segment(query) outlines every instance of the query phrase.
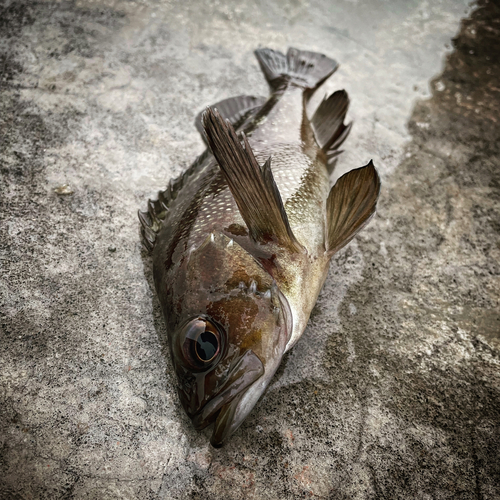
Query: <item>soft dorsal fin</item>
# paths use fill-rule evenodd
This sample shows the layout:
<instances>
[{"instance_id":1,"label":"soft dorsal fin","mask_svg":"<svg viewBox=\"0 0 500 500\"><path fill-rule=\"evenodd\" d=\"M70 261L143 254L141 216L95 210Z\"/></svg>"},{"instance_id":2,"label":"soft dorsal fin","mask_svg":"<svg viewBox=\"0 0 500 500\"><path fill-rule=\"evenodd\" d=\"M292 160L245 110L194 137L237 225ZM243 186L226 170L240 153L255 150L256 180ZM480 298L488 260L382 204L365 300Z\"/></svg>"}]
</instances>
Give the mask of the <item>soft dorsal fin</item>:
<instances>
[{"instance_id":1,"label":"soft dorsal fin","mask_svg":"<svg viewBox=\"0 0 500 500\"><path fill-rule=\"evenodd\" d=\"M241 144L231 124L223 119L217 111L207 108L203 115L203 124L209 145L222 171L252 238L259 243L264 244L274 241L280 245L292 251L300 251L304 248L298 243L290 227L280 194L272 174L270 157L261 168L256 160L246 137L243 135L244 148Z\"/></svg>"},{"instance_id":2,"label":"soft dorsal fin","mask_svg":"<svg viewBox=\"0 0 500 500\"><path fill-rule=\"evenodd\" d=\"M348 243L366 224L374 213L380 189L380 180L372 161L366 166L349 172L342 176L332 188L327 200L327 251L331 256Z\"/></svg>"},{"instance_id":3,"label":"soft dorsal fin","mask_svg":"<svg viewBox=\"0 0 500 500\"><path fill-rule=\"evenodd\" d=\"M257 112L267 100L266 98L258 96L248 96L242 95L222 100L211 106L212 108L216 108L221 116L229 121L236 130L250 115L251 115ZM202 136L204 141L206 142L202 120L203 111L197 115L195 122L195 126Z\"/></svg>"},{"instance_id":4,"label":"soft dorsal fin","mask_svg":"<svg viewBox=\"0 0 500 500\"><path fill-rule=\"evenodd\" d=\"M311 120L316 140L320 148L326 153L327 159L327 165L331 165L340 153L338 149L347 137L350 131L352 124L344 125L344 121L349 105L348 93L342 90L334 93L323 100L315 112Z\"/></svg>"}]
</instances>

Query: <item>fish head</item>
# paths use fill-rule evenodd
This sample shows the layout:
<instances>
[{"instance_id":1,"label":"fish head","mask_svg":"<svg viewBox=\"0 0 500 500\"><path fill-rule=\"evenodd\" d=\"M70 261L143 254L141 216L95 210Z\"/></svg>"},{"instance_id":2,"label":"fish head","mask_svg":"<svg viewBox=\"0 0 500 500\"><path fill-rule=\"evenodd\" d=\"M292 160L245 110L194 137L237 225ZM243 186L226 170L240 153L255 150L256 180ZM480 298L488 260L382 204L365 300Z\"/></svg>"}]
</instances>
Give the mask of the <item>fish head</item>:
<instances>
[{"instance_id":1,"label":"fish head","mask_svg":"<svg viewBox=\"0 0 500 500\"><path fill-rule=\"evenodd\" d=\"M242 247L223 234L211 234L205 242L186 256L179 269L172 273L174 281L169 284L171 300L167 307L170 350L178 381L178 391L183 407L197 429L201 429L215 422L211 443L218 448L235 431L244 420L266 388L280 363L291 331L291 316L287 301L268 272Z\"/></svg>"}]
</instances>

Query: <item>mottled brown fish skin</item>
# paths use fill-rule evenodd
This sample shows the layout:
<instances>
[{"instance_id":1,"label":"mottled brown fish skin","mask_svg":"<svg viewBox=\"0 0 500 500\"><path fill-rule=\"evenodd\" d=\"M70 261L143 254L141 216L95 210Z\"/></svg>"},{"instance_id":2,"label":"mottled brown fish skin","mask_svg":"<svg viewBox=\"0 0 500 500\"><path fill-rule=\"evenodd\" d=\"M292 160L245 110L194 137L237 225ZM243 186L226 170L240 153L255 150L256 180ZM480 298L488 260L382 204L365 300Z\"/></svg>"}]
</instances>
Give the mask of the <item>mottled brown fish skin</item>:
<instances>
[{"instance_id":1,"label":"mottled brown fish skin","mask_svg":"<svg viewBox=\"0 0 500 500\"><path fill-rule=\"evenodd\" d=\"M378 177L372 165L365 167L366 181L356 184L359 174L351 174L349 186L356 193L370 184L358 197L348 194L343 206L336 207L330 192L328 164L349 131L343 122L348 103L347 94L338 94L322 104L311 120L307 117L306 104L314 88L336 69L336 63L322 55L290 49L287 56L263 48L256 54L273 91L269 100L242 97L221 102L220 107L229 117L229 121L210 109L204 114L202 122L210 147L168 191L160 193L158 202L150 202L148 213L140 214L145 244L152 249L154 281L165 318L171 355L177 376L180 400L196 428L200 429L215 421L211 444L219 447L242 423L270 382L284 354L300 338L327 274L330 259L329 210L341 215L336 220L346 241L355 234L348 224L359 230L373 213L379 188ZM246 111L244 105L262 103Z\"/></svg>"}]
</instances>

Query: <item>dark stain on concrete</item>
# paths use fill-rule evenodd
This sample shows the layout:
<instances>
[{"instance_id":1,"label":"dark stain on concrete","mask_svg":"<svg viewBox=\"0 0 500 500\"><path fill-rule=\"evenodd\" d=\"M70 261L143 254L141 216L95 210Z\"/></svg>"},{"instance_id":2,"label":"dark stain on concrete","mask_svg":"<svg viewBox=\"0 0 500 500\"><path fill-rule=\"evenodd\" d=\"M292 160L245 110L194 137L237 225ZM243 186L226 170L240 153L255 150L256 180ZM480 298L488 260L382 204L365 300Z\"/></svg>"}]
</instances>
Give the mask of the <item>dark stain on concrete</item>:
<instances>
[{"instance_id":1,"label":"dark stain on concrete","mask_svg":"<svg viewBox=\"0 0 500 500\"><path fill-rule=\"evenodd\" d=\"M433 97L417 104L408 125L414 139L407 147L407 159L383 186L378 218L401 244L387 249L388 255L366 252L365 281L350 289L343 306L344 333L353 336L357 358L351 366L347 362L341 339L332 337L324 358L332 373L332 380L341 387L349 387L360 403L387 413L387 422L398 421L400 437L406 443L403 449L379 435L375 436L361 419L360 446L364 451L360 462L371 470L374 498L416 498L424 493L431 498L495 498L500 495L500 464L496 450L500 449L499 322L500 310L498 305L500 192L500 125L499 64L494 62L500 60L500 6L498 2L482 1L469 19L464 20L460 33L453 41L454 50L447 59L443 73L431 82ZM415 435L415 427L434 430L439 437L431 446ZM391 299L403 283L409 295L393 303ZM360 313L352 317L346 305L353 302ZM407 353L393 347L407 343ZM406 259L413 260L409 269ZM377 311L376 321L371 311Z\"/></svg>"}]
</instances>

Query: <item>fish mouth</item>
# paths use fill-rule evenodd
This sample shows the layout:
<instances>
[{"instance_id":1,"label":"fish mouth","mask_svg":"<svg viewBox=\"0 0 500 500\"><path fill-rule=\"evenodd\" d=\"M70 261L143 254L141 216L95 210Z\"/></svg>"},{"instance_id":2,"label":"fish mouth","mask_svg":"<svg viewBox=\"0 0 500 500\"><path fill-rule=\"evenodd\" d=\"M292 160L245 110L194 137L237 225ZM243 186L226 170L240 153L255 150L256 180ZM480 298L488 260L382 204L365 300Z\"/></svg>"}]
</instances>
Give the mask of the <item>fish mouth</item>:
<instances>
[{"instance_id":1,"label":"fish mouth","mask_svg":"<svg viewBox=\"0 0 500 500\"><path fill-rule=\"evenodd\" d=\"M226 382L218 393L209 400L192 418L192 423L196 429L201 429L205 427L215 420L215 424L211 440L211 444L217 448L221 447L225 439L236 430L247 415L237 416L238 421L235 420L237 407L248 388L264 375L265 371L264 364L256 354L252 351L248 349L239 359L229 375Z\"/></svg>"}]
</instances>

